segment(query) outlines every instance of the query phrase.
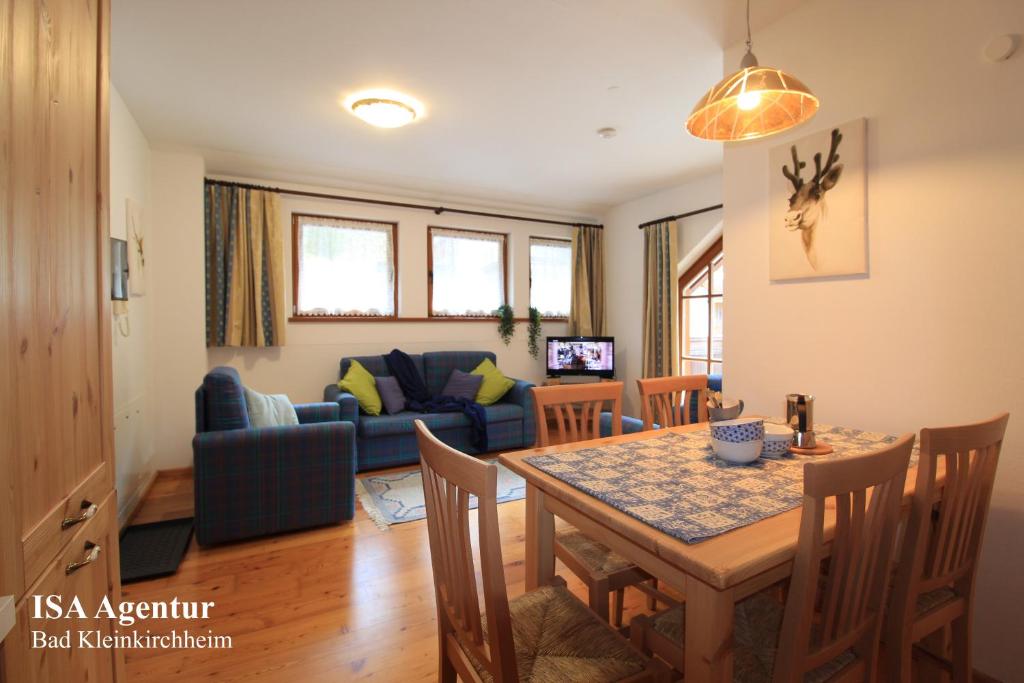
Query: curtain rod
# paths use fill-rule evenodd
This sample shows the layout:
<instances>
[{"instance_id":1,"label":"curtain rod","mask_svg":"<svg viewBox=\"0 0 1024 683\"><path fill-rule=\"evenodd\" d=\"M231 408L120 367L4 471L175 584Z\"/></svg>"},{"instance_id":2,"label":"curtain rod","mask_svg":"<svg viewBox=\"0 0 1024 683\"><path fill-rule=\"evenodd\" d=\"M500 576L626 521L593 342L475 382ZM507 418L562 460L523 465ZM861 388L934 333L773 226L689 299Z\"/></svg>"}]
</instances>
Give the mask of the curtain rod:
<instances>
[{"instance_id":1,"label":"curtain rod","mask_svg":"<svg viewBox=\"0 0 1024 683\"><path fill-rule=\"evenodd\" d=\"M535 218L506 214L487 212L393 201L381 200L350 196L306 191L212 179L204 179L206 184L236 187L243 189L268 191L287 195L361 203L432 211L436 214L449 213L502 219L528 222L577 227L590 227L602 229L604 225Z\"/></svg>"},{"instance_id":2,"label":"curtain rod","mask_svg":"<svg viewBox=\"0 0 1024 683\"><path fill-rule=\"evenodd\" d=\"M722 204L718 204L675 215L665 217L643 223L638 226L639 230L649 226L664 222L676 220L724 208Z\"/></svg>"}]
</instances>

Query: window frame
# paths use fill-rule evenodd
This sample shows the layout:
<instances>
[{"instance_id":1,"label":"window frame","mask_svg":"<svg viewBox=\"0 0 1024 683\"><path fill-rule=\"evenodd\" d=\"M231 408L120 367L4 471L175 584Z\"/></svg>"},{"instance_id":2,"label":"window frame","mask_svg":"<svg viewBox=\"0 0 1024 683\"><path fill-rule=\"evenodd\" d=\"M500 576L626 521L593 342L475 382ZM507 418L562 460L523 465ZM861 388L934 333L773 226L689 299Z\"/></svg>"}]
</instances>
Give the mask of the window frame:
<instances>
[{"instance_id":1,"label":"window frame","mask_svg":"<svg viewBox=\"0 0 1024 683\"><path fill-rule=\"evenodd\" d=\"M680 372L683 373L687 361L706 363L706 374L711 375L713 363L719 363L724 369L724 358L713 358L713 302L716 298L724 304L724 279L723 283L723 291L717 294L713 292L713 264L721 257L724 261L723 238L719 237L678 279L678 304L679 364ZM705 358L686 354L686 331L685 302L690 299L703 299L707 301L708 315L708 337ZM686 286L705 272L708 276L707 293L699 295L685 295Z\"/></svg>"},{"instance_id":2,"label":"window frame","mask_svg":"<svg viewBox=\"0 0 1024 683\"><path fill-rule=\"evenodd\" d=\"M433 289L434 279L433 256L433 233L434 229L447 231L498 236L503 237L502 246L503 274L502 283L502 305L509 304L509 249L510 233L435 225L427 225L427 315L428 319L464 321L471 320L497 320L498 316L443 315L433 313Z\"/></svg>"},{"instance_id":3,"label":"window frame","mask_svg":"<svg viewBox=\"0 0 1024 683\"><path fill-rule=\"evenodd\" d=\"M398 222L345 216L299 212L292 212L292 230L291 241L292 263L292 312L288 322L342 322L365 321L393 321L399 319L399 266L398 243ZM343 221L353 221L391 226L392 254L394 279L393 296L393 313L389 315L367 316L368 315L352 316L326 315L321 316L298 313L299 289L299 246L298 241L300 220L304 218L325 219Z\"/></svg>"},{"instance_id":4,"label":"window frame","mask_svg":"<svg viewBox=\"0 0 1024 683\"><path fill-rule=\"evenodd\" d=\"M532 255L531 253L533 240L541 240L551 242L563 242L568 244L571 250L572 242L571 238L550 237L541 235L530 235L528 238L527 255L529 276L528 302L532 306L532 289L533 285L532 270ZM564 316L543 316L542 314L541 319L547 321L568 321L568 315ZM570 304L571 306L572 291L570 283ZM572 264L570 260L570 270L572 269ZM570 271L570 278L572 274Z\"/></svg>"}]
</instances>

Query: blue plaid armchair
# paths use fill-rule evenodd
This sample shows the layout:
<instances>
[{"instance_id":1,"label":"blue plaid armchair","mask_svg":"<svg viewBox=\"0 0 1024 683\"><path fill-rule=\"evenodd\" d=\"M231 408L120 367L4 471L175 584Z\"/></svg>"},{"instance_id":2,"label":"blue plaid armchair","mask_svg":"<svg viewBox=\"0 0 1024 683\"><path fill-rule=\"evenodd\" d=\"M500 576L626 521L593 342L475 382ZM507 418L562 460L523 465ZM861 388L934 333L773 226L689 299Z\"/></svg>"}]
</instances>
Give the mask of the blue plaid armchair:
<instances>
[{"instance_id":1,"label":"blue plaid armchair","mask_svg":"<svg viewBox=\"0 0 1024 683\"><path fill-rule=\"evenodd\" d=\"M338 403L315 403L294 406L301 424L260 428L250 427L242 384L235 368L217 367L208 373L195 393L196 434L193 440L196 541L203 546L335 523L354 517L356 448L354 424L340 420Z\"/></svg>"}]
</instances>

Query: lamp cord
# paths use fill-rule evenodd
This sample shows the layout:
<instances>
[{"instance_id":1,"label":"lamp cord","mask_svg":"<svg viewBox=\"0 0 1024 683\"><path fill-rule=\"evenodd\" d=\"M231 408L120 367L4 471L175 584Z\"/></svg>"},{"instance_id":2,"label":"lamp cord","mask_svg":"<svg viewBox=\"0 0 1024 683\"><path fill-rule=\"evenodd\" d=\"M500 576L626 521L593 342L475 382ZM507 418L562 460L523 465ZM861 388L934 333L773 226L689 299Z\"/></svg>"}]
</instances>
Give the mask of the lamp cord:
<instances>
[{"instance_id":1,"label":"lamp cord","mask_svg":"<svg viewBox=\"0 0 1024 683\"><path fill-rule=\"evenodd\" d=\"M747 34L746 45L748 53L752 51L751 24L750 23L750 0L747 0L746 5L746 20Z\"/></svg>"}]
</instances>

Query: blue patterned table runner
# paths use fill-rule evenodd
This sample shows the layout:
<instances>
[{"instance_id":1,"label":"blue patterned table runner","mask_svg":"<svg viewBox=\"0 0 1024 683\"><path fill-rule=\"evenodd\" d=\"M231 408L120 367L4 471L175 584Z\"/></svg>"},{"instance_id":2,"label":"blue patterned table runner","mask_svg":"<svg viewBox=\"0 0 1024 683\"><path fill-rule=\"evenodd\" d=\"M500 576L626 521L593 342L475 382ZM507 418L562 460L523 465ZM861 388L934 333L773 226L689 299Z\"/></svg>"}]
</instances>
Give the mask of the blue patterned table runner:
<instances>
[{"instance_id":1,"label":"blue patterned table runner","mask_svg":"<svg viewBox=\"0 0 1024 683\"><path fill-rule=\"evenodd\" d=\"M809 460L850 456L869 452L895 440L896 436L817 424L815 432L819 440L834 447L833 455L811 457L790 455L777 459L761 459L749 465L732 465L717 458L711 449L709 429L683 433L666 432L663 436L560 453L526 457L524 461L558 479L665 533L689 543L695 543L801 506L803 491L803 464Z\"/></svg>"}]
</instances>

